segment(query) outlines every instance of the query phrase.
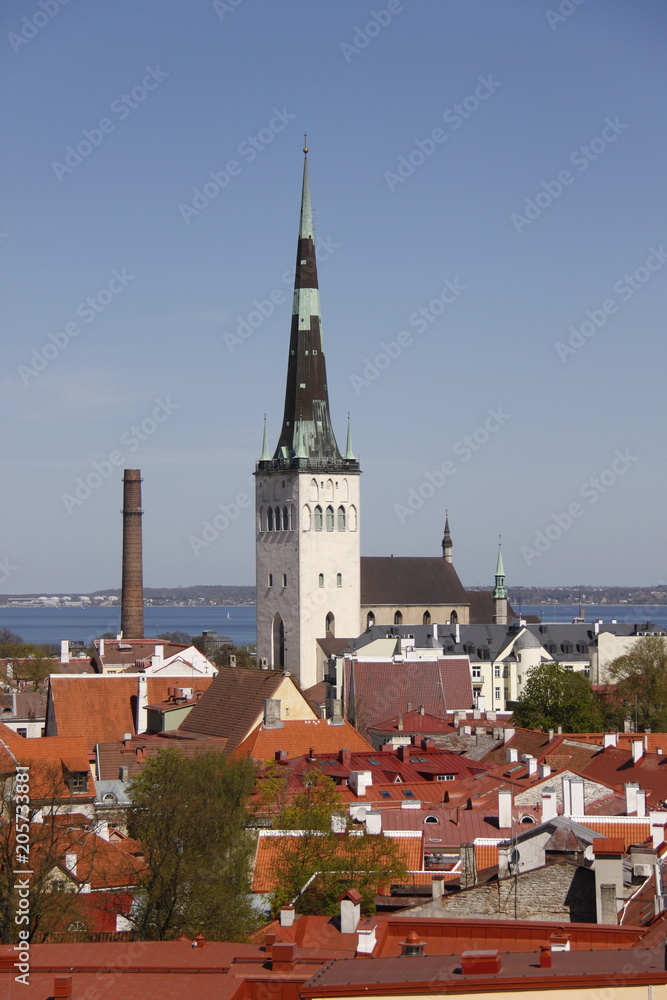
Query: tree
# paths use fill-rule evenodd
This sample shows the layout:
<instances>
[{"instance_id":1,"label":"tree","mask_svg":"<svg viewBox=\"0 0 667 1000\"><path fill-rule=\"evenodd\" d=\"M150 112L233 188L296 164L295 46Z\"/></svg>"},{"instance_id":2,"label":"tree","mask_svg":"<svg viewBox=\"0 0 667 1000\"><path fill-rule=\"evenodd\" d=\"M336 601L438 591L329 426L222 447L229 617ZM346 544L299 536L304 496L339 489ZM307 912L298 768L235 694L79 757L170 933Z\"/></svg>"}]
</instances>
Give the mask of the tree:
<instances>
[{"instance_id":1,"label":"tree","mask_svg":"<svg viewBox=\"0 0 667 1000\"><path fill-rule=\"evenodd\" d=\"M620 727L625 717L629 717L636 721L638 731L651 727L652 731L667 732L667 640L661 636L645 636L638 640L628 652L612 661L607 668L610 679L616 684L615 699L618 707L613 721Z\"/></svg>"},{"instance_id":2,"label":"tree","mask_svg":"<svg viewBox=\"0 0 667 1000\"><path fill-rule=\"evenodd\" d=\"M254 785L254 768L250 761L227 762L220 752L209 752L187 757L173 749L165 749L149 760L131 787L130 834L142 842L146 860L146 872L140 887L135 923L141 938L163 940L185 935L193 937L201 931L208 939L243 940L255 924L250 894L250 862L254 843L245 828L247 816L246 801Z\"/></svg>"},{"instance_id":3,"label":"tree","mask_svg":"<svg viewBox=\"0 0 667 1000\"><path fill-rule=\"evenodd\" d=\"M305 776L304 788L280 814L277 824L281 829L299 831L298 835L277 839L279 856L277 885L271 895L272 912L277 913L285 903L297 898L299 911L303 913L335 915L340 895L352 886L362 894L362 909L367 915L375 911L375 897L381 884L404 881L407 872L397 842L392 838L355 831L350 836L350 820L344 813L344 804L331 778L314 769ZM336 832L332 831L332 816L337 813Z\"/></svg>"},{"instance_id":4,"label":"tree","mask_svg":"<svg viewBox=\"0 0 667 1000\"><path fill-rule=\"evenodd\" d=\"M514 708L513 719L521 727L545 730L561 725L566 732L600 732L602 727L602 720L594 695L586 678L580 674L566 669L558 662L543 664L532 669L519 699Z\"/></svg>"},{"instance_id":5,"label":"tree","mask_svg":"<svg viewBox=\"0 0 667 1000\"><path fill-rule=\"evenodd\" d=\"M177 644L181 644L189 646L193 644L192 636L183 631L176 631L172 632L168 632L160 633L156 638Z\"/></svg>"}]
</instances>

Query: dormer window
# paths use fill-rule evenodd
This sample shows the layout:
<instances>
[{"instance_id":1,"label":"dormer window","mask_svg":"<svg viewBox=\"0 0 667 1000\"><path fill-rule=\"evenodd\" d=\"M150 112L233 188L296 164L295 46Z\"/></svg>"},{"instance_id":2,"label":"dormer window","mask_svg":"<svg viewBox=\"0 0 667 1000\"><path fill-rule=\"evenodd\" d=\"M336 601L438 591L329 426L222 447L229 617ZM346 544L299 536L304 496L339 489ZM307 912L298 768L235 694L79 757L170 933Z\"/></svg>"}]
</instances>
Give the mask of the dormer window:
<instances>
[{"instance_id":1,"label":"dormer window","mask_svg":"<svg viewBox=\"0 0 667 1000\"><path fill-rule=\"evenodd\" d=\"M67 777L67 783L71 792L86 792L88 789L88 774L85 772L70 772Z\"/></svg>"}]
</instances>

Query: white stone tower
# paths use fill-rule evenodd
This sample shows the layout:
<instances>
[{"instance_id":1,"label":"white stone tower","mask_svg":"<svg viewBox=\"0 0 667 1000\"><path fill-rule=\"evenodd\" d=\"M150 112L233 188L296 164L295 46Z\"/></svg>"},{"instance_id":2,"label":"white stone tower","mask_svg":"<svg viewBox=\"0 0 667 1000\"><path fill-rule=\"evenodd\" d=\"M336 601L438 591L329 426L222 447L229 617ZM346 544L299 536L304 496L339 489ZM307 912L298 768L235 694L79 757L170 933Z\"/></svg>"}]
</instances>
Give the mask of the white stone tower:
<instances>
[{"instance_id":1,"label":"white stone tower","mask_svg":"<svg viewBox=\"0 0 667 1000\"><path fill-rule=\"evenodd\" d=\"M499 540L497 562L495 576L495 585L493 591L493 624L507 625L508 609L508 595L505 583L505 574L502 556L501 543Z\"/></svg>"},{"instance_id":2,"label":"white stone tower","mask_svg":"<svg viewBox=\"0 0 667 1000\"><path fill-rule=\"evenodd\" d=\"M262 453L256 468L256 589L258 658L273 668L290 670L304 690L322 679L322 657L317 655L317 640L329 636L356 637L359 630L360 587L359 502L360 467L352 452L348 419L347 445L344 457L339 451L330 418L307 163L305 159L283 426L273 458L268 450L265 425Z\"/></svg>"}]
</instances>

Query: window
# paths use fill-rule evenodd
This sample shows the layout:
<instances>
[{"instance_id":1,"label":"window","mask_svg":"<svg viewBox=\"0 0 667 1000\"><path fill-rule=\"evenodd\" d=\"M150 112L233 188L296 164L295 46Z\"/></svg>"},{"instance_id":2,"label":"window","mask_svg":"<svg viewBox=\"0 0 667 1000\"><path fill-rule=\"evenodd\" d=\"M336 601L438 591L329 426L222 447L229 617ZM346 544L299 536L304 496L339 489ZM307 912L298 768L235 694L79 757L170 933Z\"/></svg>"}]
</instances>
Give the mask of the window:
<instances>
[{"instance_id":1,"label":"window","mask_svg":"<svg viewBox=\"0 0 667 1000\"><path fill-rule=\"evenodd\" d=\"M273 508L269 507L267 514L267 530L272 532L274 525Z\"/></svg>"},{"instance_id":2,"label":"window","mask_svg":"<svg viewBox=\"0 0 667 1000\"><path fill-rule=\"evenodd\" d=\"M302 511L302 526L304 531L310 530L311 526L311 515L310 508L305 504Z\"/></svg>"},{"instance_id":3,"label":"window","mask_svg":"<svg viewBox=\"0 0 667 1000\"><path fill-rule=\"evenodd\" d=\"M458 621L458 616L456 612L457 611L452 611L450 615L450 624L456 624Z\"/></svg>"},{"instance_id":4,"label":"window","mask_svg":"<svg viewBox=\"0 0 667 1000\"><path fill-rule=\"evenodd\" d=\"M325 631L333 636L335 635L335 617L332 612L329 612L326 617L325 624Z\"/></svg>"},{"instance_id":5,"label":"window","mask_svg":"<svg viewBox=\"0 0 667 1000\"><path fill-rule=\"evenodd\" d=\"M496 700L500 700L501 696L501 688L499 687L495 687L494 690L494 699Z\"/></svg>"},{"instance_id":6,"label":"window","mask_svg":"<svg viewBox=\"0 0 667 1000\"><path fill-rule=\"evenodd\" d=\"M338 507L337 516L337 527L339 531L345 530L346 524L346 516L345 509L342 505Z\"/></svg>"},{"instance_id":7,"label":"window","mask_svg":"<svg viewBox=\"0 0 667 1000\"><path fill-rule=\"evenodd\" d=\"M501 668L499 664L495 664L497 665L494 665L494 677L496 678L500 678L501 674Z\"/></svg>"},{"instance_id":8,"label":"window","mask_svg":"<svg viewBox=\"0 0 667 1000\"><path fill-rule=\"evenodd\" d=\"M271 587L273 586L273 576L270 572L268 575L268 586Z\"/></svg>"},{"instance_id":9,"label":"window","mask_svg":"<svg viewBox=\"0 0 667 1000\"><path fill-rule=\"evenodd\" d=\"M322 508L318 505L315 507L313 520L314 526L314 530L321 531L323 527L323 515Z\"/></svg>"},{"instance_id":10,"label":"window","mask_svg":"<svg viewBox=\"0 0 667 1000\"><path fill-rule=\"evenodd\" d=\"M285 574L283 574L282 581L282 586L285 587L287 586L287 575Z\"/></svg>"},{"instance_id":11,"label":"window","mask_svg":"<svg viewBox=\"0 0 667 1000\"><path fill-rule=\"evenodd\" d=\"M275 530L281 530L281 514L280 509L277 505L274 512L275 518Z\"/></svg>"},{"instance_id":12,"label":"window","mask_svg":"<svg viewBox=\"0 0 667 1000\"><path fill-rule=\"evenodd\" d=\"M423 625L430 625L431 623L431 616L429 611L425 611L423 615Z\"/></svg>"},{"instance_id":13,"label":"window","mask_svg":"<svg viewBox=\"0 0 667 1000\"><path fill-rule=\"evenodd\" d=\"M353 504L349 509L349 515L348 522L350 531L357 531L357 514L356 509Z\"/></svg>"},{"instance_id":14,"label":"window","mask_svg":"<svg viewBox=\"0 0 667 1000\"><path fill-rule=\"evenodd\" d=\"M481 679L482 674L480 665L472 665L472 679Z\"/></svg>"},{"instance_id":15,"label":"window","mask_svg":"<svg viewBox=\"0 0 667 1000\"><path fill-rule=\"evenodd\" d=\"M439 819L435 816L431 815L427 815L424 820L424 823L437 824L439 823Z\"/></svg>"},{"instance_id":16,"label":"window","mask_svg":"<svg viewBox=\"0 0 667 1000\"><path fill-rule=\"evenodd\" d=\"M438 774L434 777L436 781L451 781L456 779L456 775L452 774Z\"/></svg>"},{"instance_id":17,"label":"window","mask_svg":"<svg viewBox=\"0 0 667 1000\"><path fill-rule=\"evenodd\" d=\"M373 612L368 612L366 619L366 629L373 627L375 624L375 616Z\"/></svg>"},{"instance_id":18,"label":"window","mask_svg":"<svg viewBox=\"0 0 667 1000\"><path fill-rule=\"evenodd\" d=\"M338 573L336 577L336 586L340 588L341 586L342 588L342 574Z\"/></svg>"},{"instance_id":19,"label":"window","mask_svg":"<svg viewBox=\"0 0 667 1000\"><path fill-rule=\"evenodd\" d=\"M289 519L289 515L287 506L283 506L283 530L289 530L290 528Z\"/></svg>"},{"instance_id":20,"label":"window","mask_svg":"<svg viewBox=\"0 0 667 1000\"><path fill-rule=\"evenodd\" d=\"M75 773L70 773L68 783L70 790L74 791L77 790L87 790L88 785L87 776L84 772L77 772Z\"/></svg>"},{"instance_id":21,"label":"window","mask_svg":"<svg viewBox=\"0 0 667 1000\"><path fill-rule=\"evenodd\" d=\"M323 588L324 586L324 574L320 573L318 579L318 584L319 588Z\"/></svg>"},{"instance_id":22,"label":"window","mask_svg":"<svg viewBox=\"0 0 667 1000\"><path fill-rule=\"evenodd\" d=\"M317 481L313 478L310 484L310 499L316 501L319 499L319 493Z\"/></svg>"},{"instance_id":23,"label":"window","mask_svg":"<svg viewBox=\"0 0 667 1000\"><path fill-rule=\"evenodd\" d=\"M415 797L414 793L411 790L407 789L403 791L403 796L407 799L414 799Z\"/></svg>"},{"instance_id":24,"label":"window","mask_svg":"<svg viewBox=\"0 0 667 1000\"><path fill-rule=\"evenodd\" d=\"M508 687L504 687L504 697L505 701L508 701L510 697L510 692Z\"/></svg>"},{"instance_id":25,"label":"window","mask_svg":"<svg viewBox=\"0 0 667 1000\"><path fill-rule=\"evenodd\" d=\"M384 799L390 799L392 798L391 793L387 790L380 790L380 796Z\"/></svg>"},{"instance_id":26,"label":"window","mask_svg":"<svg viewBox=\"0 0 667 1000\"><path fill-rule=\"evenodd\" d=\"M394 615L394 624L397 625L401 625L403 620L401 612L397 610Z\"/></svg>"},{"instance_id":27,"label":"window","mask_svg":"<svg viewBox=\"0 0 667 1000\"><path fill-rule=\"evenodd\" d=\"M326 510L326 531L334 531L334 511L332 506L328 506Z\"/></svg>"},{"instance_id":28,"label":"window","mask_svg":"<svg viewBox=\"0 0 667 1000\"><path fill-rule=\"evenodd\" d=\"M16 732L18 736L22 737L27 738L27 728L23 727L17 727Z\"/></svg>"}]
</instances>

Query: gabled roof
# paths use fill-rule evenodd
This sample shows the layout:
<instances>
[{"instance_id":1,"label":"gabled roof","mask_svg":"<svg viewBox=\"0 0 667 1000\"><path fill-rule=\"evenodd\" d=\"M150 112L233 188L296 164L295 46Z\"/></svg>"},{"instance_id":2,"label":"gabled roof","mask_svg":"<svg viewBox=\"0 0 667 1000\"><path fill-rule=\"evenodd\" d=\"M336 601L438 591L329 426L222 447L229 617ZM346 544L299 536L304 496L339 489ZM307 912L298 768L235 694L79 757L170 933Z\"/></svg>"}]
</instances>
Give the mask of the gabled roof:
<instances>
[{"instance_id":1,"label":"gabled roof","mask_svg":"<svg viewBox=\"0 0 667 1000\"><path fill-rule=\"evenodd\" d=\"M206 693L179 726L179 731L227 737L227 751L232 752L248 734L263 711L265 699L272 699L287 676L290 680L296 692L300 692L290 675L279 671L242 668L222 667Z\"/></svg>"},{"instance_id":2,"label":"gabled roof","mask_svg":"<svg viewBox=\"0 0 667 1000\"><path fill-rule=\"evenodd\" d=\"M396 716L408 710L408 706L423 706L425 713L442 719L447 711L473 706L473 697L470 666L467 657L454 657L428 661L345 661L345 681L348 703L353 704L357 726L366 728L392 716Z\"/></svg>"},{"instance_id":3,"label":"gabled roof","mask_svg":"<svg viewBox=\"0 0 667 1000\"><path fill-rule=\"evenodd\" d=\"M91 751L97 743L118 741L127 733L134 735L136 731L135 721L139 678L146 678L148 703L166 700L169 687L192 687L196 691L205 691L213 681L212 677L198 675L178 677L124 674L54 675L50 677L47 713L47 734L62 736L81 736L87 750Z\"/></svg>"},{"instance_id":4,"label":"gabled roof","mask_svg":"<svg viewBox=\"0 0 667 1000\"><path fill-rule=\"evenodd\" d=\"M100 781L112 781L119 778L121 768L127 768L129 780L141 772L147 759L166 749L174 749L185 756L194 756L205 751L224 751L227 742L224 738L208 737L200 738L183 736L179 739L171 733L152 736L135 736L129 741L122 740L111 743L99 743L96 747L97 774Z\"/></svg>"},{"instance_id":5,"label":"gabled roof","mask_svg":"<svg viewBox=\"0 0 667 1000\"><path fill-rule=\"evenodd\" d=\"M361 556L361 605L369 607L387 605L403 606L408 605L436 606L443 605L465 606L469 604L469 597L462 585L453 564L447 562L441 557L365 557Z\"/></svg>"},{"instance_id":6,"label":"gabled roof","mask_svg":"<svg viewBox=\"0 0 667 1000\"><path fill-rule=\"evenodd\" d=\"M451 724L437 717L420 710L415 710L375 723L372 727L374 731L385 733L395 733L448 734L458 731Z\"/></svg>"},{"instance_id":7,"label":"gabled roof","mask_svg":"<svg viewBox=\"0 0 667 1000\"><path fill-rule=\"evenodd\" d=\"M288 757L297 757L312 751L319 754L337 754L340 749L349 749L354 752L368 753L374 751L371 746L346 720L336 726L329 720L317 719L315 720L284 720L281 729L267 728L261 723L231 754L232 758L248 757L253 760L264 761L272 759L278 751L285 751Z\"/></svg>"},{"instance_id":8,"label":"gabled roof","mask_svg":"<svg viewBox=\"0 0 667 1000\"><path fill-rule=\"evenodd\" d=\"M582 770L586 776L620 789L627 783L637 782L641 788L649 793L649 800L652 805L659 805L667 800L667 756L658 754L646 753L634 764L631 752L620 748L608 747L598 751Z\"/></svg>"}]
</instances>

